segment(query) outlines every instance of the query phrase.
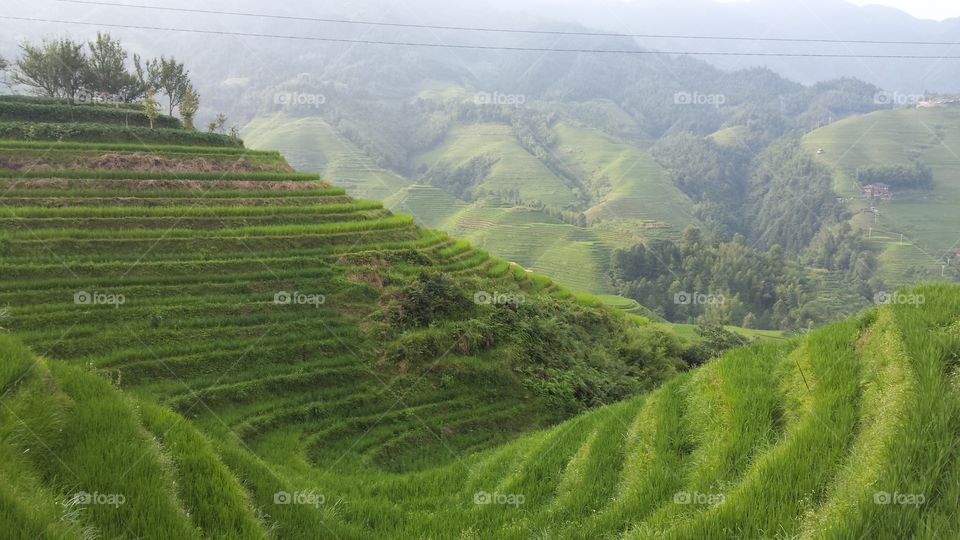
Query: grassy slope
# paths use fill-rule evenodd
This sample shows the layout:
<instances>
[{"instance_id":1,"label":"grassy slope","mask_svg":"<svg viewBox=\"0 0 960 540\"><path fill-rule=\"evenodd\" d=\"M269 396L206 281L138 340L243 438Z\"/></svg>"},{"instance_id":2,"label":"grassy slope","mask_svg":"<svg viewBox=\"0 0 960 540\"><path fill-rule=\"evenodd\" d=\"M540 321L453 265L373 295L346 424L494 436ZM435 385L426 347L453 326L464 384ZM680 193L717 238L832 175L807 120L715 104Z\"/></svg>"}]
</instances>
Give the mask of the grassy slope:
<instances>
[{"instance_id":1,"label":"grassy slope","mask_svg":"<svg viewBox=\"0 0 960 540\"><path fill-rule=\"evenodd\" d=\"M569 225L535 210L501 208L484 203L470 205L435 188L422 186L376 167L353 144L339 136L322 119L294 119L277 115L257 119L243 130L250 148L280 148L298 170L318 171L359 197L382 199L390 210L410 213L424 226L435 227L469 240L486 251L546 275L577 290L598 294L611 293L603 279L612 249L629 246L649 236L675 236L691 222L692 202L673 186L668 175L644 150L590 129L560 123L556 128L560 141L556 156L603 195L602 199L585 213L596 224L585 230ZM417 164L431 166L442 162L457 167L484 155L498 160L479 187L489 190L517 189L525 200L539 200L559 208L575 201L568 184L520 146L508 125L478 124L455 128L441 145L416 159ZM425 91L450 90L446 84L425 84Z\"/></svg>"},{"instance_id":2,"label":"grassy slope","mask_svg":"<svg viewBox=\"0 0 960 540\"><path fill-rule=\"evenodd\" d=\"M860 165L907 164L912 159L917 159L930 166L934 174L934 188L930 191L903 191L895 193L894 202L878 202L881 213L878 219L862 214L854 218L854 223L865 229L873 228L872 239L885 250L881 257L883 276L888 282L901 283L910 279L905 272L909 266L918 266L940 273L940 253L957 248L960 213L955 212L960 200L960 110L953 108L938 109L898 109L849 118L812 132L803 139L804 147L813 152L822 147L825 152L816 157L836 170L835 188L839 195L853 198L851 209L856 212L866 207L855 181L856 170ZM901 232L905 238L901 244Z\"/></svg>"},{"instance_id":3,"label":"grassy slope","mask_svg":"<svg viewBox=\"0 0 960 540\"><path fill-rule=\"evenodd\" d=\"M960 287L934 286L911 291L924 296L925 306L881 306L862 316L817 330L801 340L754 345L731 353L644 396L589 412L559 425L480 453L463 453L446 465L402 474L386 474L361 462L330 456L316 465L307 459L301 425L288 424L241 446L210 418L198 422L211 434L209 439L173 414L149 405L135 415L134 402L97 377L74 368L47 369L10 339L0 337L0 354L11 369L3 373L8 407L3 413L5 429L27 426L18 437L5 437L0 450L21 457L36 435L61 461L27 456L3 462L17 473L15 484L2 482L5 524L20 523L26 539L42 532L77 538L82 523L104 533L217 537L229 525L238 537L260 537L264 526L256 516L273 521L273 535L282 538L329 536L347 538L404 537L529 538L530 532L556 538L596 538L613 533L629 538L712 538L769 536L769 532L800 538L949 538L960 532L956 511L960 498L957 434L960 429L960 374L952 356L960 347ZM53 499L76 490L128 494L123 507L86 507L75 517L58 521L61 509L50 503L30 502L40 492ZM262 492L293 485L287 489L324 494L320 506L272 505ZM103 468L97 445L74 446L85 429L103 433L109 418L111 437L95 437L114 458ZM71 480L63 484L51 483L50 468ZM920 504L885 503L888 494L901 500ZM261 457L251 462L244 445ZM365 447L371 434L355 440Z\"/></svg>"},{"instance_id":4,"label":"grassy slope","mask_svg":"<svg viewBox=\"0 0 960 540\"><path fill-rule=\"evenodd\" d=\"M491 208L480 205L469 205L436 188L414 184L394 174L377 168L351 143L338 136L324 121L315 118L291 120L281 115L256 119L244 129L249 147L281 149L298 170L316 171L344 186L354 195L381 200L392 210L409 213L425 226L438 228L470 240L482 249L537 271L576 289L594 293L607 292L602 277L608 256L593 235L539 212L521 209ZM454 165L460 165L483 154L501 158L481 187L488 189L520 189L524 198L544 200L550 204L565 205L574 199L562 181L515 142L508 126L482 124L456 130L443 146L419 158L419 162L430 165L439 160Z\"/></svg>"},{"instance_id":5,"label":"grassy slope","mask_svg":"<svg viewBox=\"0 0 960 540\"><path fill-rule=\"evenodd\" d=\"M732 127L726 128L717 131L708 136L708 137L721 146L740 147L745 145L744 141L748 139L749 129L745 126L736 126Z\"/></svg>"},{"instance_id":6,"label":"grassy slope","mask_svg":"<svg viewBox=\"0 0 960 540\"><path fill-rule=\"evenodd\" d=\"M501 208L477 205L461 210L441 224L440 228L470 240L485 250L549 276L575 289L596 293L609 292L603 278L612 249L627 247L648 236L675 235L691 222L692 203L671 182L666 172L641 149L615 140L594 130L560 124L555 128L561 140L555 154L581 177L604 193L603 200L585 213L598 223L585 229L567 225L554 218L533 210ZM506 156L512 165L518 163L512 152L501 154L505 148L516 143L490 142L512 136L505 126L496 130L487 124L456 131L453 141L429 154L434 159L449 159L446 154L475 156L487 152ZM480 136L489 142L481 145Z\"/></svg>"},{"instance_id":7,"label":"grassy slope","mask_svg":"<svg viewBox=\"0 0 960 540\"><path fill-rule=\"evenodd\" d=\"M604 292L606 288L602 276L609 256L592 231L568 225L540 211L521 208L498 208L478 204L463 209L439 226L455 235L469 240L480 248L539 273L546 275L572 288L592 293Z\"/></svg>"},{"instance_id":8,"label":"grassy slope","mask_svg":"<svg viewBox=\"0 0 960 540\"><path fill-rule=\"evenodd\" d=\"M647 152L633 145L618 141L594 129L576 127L566 124L558 124L555 128L560 140L556 154L572 167L595 190L603 194L595 205L586 211L589 221L624 220L634 220L668 226L675 232L696 221L692 216L692 202L672 182L667 171L660 167Z\"/></svg>"},{"instance_id":9,"label":"grassy slope","mask_svg":"<svg viewBox=\"0 0 960 540\"><path fill-rule=\"evenodd\" d=\"M479 187L491 191L517 190L523 200L538 200L548 205L561 208L575 201L575 197L564 180L556 175L534 156L521 147L514 137L510 127L502 124L483 123L455 127L440 146L416 158L416 165L434 166L443 163L456 167L461 166L478 157L489 156L497 160Z\"/></svg>"},{"instance_id":10,"label":"grassy slope","mask_svg":"<svg viewBox=\"0 0 960 540\"><path fill-rule=\"evenodd\" d=\"M277 149L284 154L292 166L298 170L317 172L326 178L335 179L338 185L345 187L355 196L378 200L386 199L412 183L403 177L379 167L362 151L351 142L340 135L321 118L294 118L281 113L257 118L242 130L247 145L252 148L264 148Z\"/></svg>"},{"instance_id":11,"label":"grassy slope","mask_svg":"<svg viewBox=\"0 0 960 540\"><path fill-rule=\"evenodd\" d=\"M468 206L466 202L460 200L439 188L428 185L415 184L404 188L384 200L384 205L392 211L410 214L422 225L432 228L442 228L446 220Z\"/></svg>"}]
</instances>

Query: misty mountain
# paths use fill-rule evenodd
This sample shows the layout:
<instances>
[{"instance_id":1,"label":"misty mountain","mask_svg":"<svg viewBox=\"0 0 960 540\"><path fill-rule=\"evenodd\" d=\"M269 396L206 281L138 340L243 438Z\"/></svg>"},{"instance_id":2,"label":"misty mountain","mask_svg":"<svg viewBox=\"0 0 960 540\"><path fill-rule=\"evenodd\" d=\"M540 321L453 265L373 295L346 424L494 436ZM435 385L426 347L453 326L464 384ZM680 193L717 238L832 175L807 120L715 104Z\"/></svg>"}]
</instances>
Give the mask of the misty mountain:
<instances>
[{"instance_id":1,"label":"misty mountain","mask_svg":"<svg viewBox=\"0 0 960 540\"><path fill-rule=\"evenodd\" d=\"M799 2L784 0L762 0L721 4L710 0L622 2L601 0L588 5L575 1L541 2L539 7L556 19L578 21L585 25L611 32L638 34L722 36L744 36L768 38L799 38L803 39L960 42L960 18L941 22L918 19L896 9L878 6L859 7L840 0L818 0ZM713 64L726 69L739 69L758 66L767 67L788 78L807 84L844 76L852 76L872 83L892 92L957 92L960 60L921 60L800 58L712 57L705 58ZM790 43L714 40L666 39L637 39L641 45L663 51L725 51L741 53L865 54L882 55L931 55L956 56L957 47L948 45L927 46L907 45Z\"/></svg>"}]
</instances>

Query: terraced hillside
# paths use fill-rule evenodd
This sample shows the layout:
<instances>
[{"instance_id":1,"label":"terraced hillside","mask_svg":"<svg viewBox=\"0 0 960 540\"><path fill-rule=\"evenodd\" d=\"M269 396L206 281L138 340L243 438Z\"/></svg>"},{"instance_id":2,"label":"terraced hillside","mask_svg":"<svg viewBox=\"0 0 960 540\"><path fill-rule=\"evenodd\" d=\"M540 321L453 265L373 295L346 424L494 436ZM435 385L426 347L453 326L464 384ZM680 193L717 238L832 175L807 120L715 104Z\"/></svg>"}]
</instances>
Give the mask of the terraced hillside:
<instances>
[{"instance_id":1,"label":"terraced hillside","mask_svg":"<svg viewBox=\"0 0 960 540\"><path fill-rule=\"evenodd\" d=\"M555 129L559 138L557 153L598 195L596 203L585 212L589 221L633 220L648 224L652 227L670 228L675 235L697 221L693 216L693 202L674 185L668 172L656 162L650 154L634 145L619 141L595 129L583 128L561 123Z\"/></svg>"},{"instance_id":2,"label":"terraced hillside","mask_svg":"<svg viewBox=\"0 0 960 540\"><path fill-rule=\"evenodd\" d=\"M242 537L314 538L328 530L341 537L366 537L381 527L367 521L391 508L377 501L350 503L351 517L341 522L342 496L324 487L325 505L285 505L274 496L314 489L312 473L325 470L387 479L448 463L589 408L651 387L683 367L679 340L639 318L603 308L599 299L576 296L552 282L439 233L419 228L409 216L391 214L378 203L354 199L312 174L295 173L278 153L247 151L240 141L223 136L203 137L221 146L204 146L189 132L180 130L187 145L0 140L0 299L1 327L19 340L4 342L2 442L16 481L3 481L1 522L25 539L48 535L157 538ZM126 127L104 116L98 130L126 136ZM280 468L292 452L306 468L300 472Z\"/></svg>"},{"instance_id":3,"label":"terraced hillside","mask_svg":"<svg viewBox=\"0 0 960 540\"><path fill-rule=\"evenodd\" d=\"M545 212L498 199L482 198L470 203L439 187L424 185L422 176L405 178L375 166L372 160L320 118L293 118L280 114L256 119L243 130L249 144L257 148L280 148L298 169L315 171L345 187L353 195L383 200L388 209L413 215L419 224L437 228L470 241L495 256L515 262L576 289L603 296L613 292L605 277L611 252L651 237L675 237L688 225L695 223L692 201L673 185L669 173L657 164L647 151L597 131L562 121L553 127L557 142L551 156L577 178L594 201L582 209L590 226L575 226ZM565 179L520 144L509 124L477 123L453 127L442 142L427 152L411 157L416 169L445 168L454 171L482 159L491 165L474 187L481 192L511 192L526 202L539 201L557 210L581 204L570 179ZM460 92L450 98L467 99L473 96Z\"/></svg>"},{"instance_id":4,"label":"terraced hillside","mask_svg":"<svg viewBox=\"0 0 960 540\"><path fill-rule=\"evenodd\" d=\"M446 165L455 168L462 167L477 158L488 157L494 160L489 171L477 187L492 192L516 190L521 199L531 201L537 200L549 205L561 208L575 202L576 198L568 182L549 169L546 165L521 146L514 136L509 125L490 123L481 123L455 127L438 147L418 157L416 161L417 165L428 167Z\"/></svg>"},{"instance_id":5,"label":"terraced hillside","mask_svg":"<svg viewBox=\"0 0 960 540\"><path fill-rule=\"evenodd\" d=\"M939 277L944 259L956 256L960 218L955 209L960 202L960 127L960 108L910 108L878 112L846 119L813 132L805 137L803 144L811 153L823 149L816 157L836 171L835 189L838 194L851 199L850 207L853 212L860 212L872 204L880 210L879 215L858 214L854 221L884 251L881 260L884 279L892 284L916 281L914 268ZM928 165L934 175L931 189L895 190L893 201L879 201L869 204L861 199L861 187L855 179L858 167L884 165L907 165L915 161ZM960 277L954 259L946 270L946 277Z\"/></svg>"},{"instance_id":6,"label":"terraced hillside","mask_svg":"<svg viewBox=\"0 0 960 540\"><path fill-rule=\"evenodd\" d=\"M372 159L353 143L340 135L322 119L317 117L299 118L279 113L274 115L258 118L244 128L243 134L248 145L254 148L282 149L284 156L298 170L317 172L326 178L335 178L340 186L348 190L351 195L378 200L385 200L413 182L376 165Z\"/></svg>"}]
</instances>

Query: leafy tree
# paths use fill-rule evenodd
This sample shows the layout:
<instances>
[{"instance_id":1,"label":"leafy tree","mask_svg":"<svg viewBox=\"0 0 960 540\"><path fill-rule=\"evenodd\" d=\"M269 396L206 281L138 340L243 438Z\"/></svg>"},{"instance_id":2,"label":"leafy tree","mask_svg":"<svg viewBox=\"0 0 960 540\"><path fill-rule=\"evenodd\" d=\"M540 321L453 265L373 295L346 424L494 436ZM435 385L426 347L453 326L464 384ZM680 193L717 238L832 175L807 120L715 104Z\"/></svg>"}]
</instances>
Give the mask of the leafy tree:
<instances>
[{"instance_id":1,"label":"leafy tree","mask_svg":"<svg viewBox=\"0 0 960 540\"><path fill-rule=\"evenodd\" d=\"M137 74L143 71L139 66L139 56L134 56L135 72L131 73L127 67L128 54L123 48L119 40L113 40L109 34L98 33L96 40L88 43L89 54L83 76L83 84L88 90L116 96L125 101L132 101L143 96L146 91L142 80Z\"/></svg>"},{"instance_id":2,"label":"leafy tree","mask_svg":"<svg viewBox=\"0 0 960 540\"><path fill-rule=\"evenodd\" d=\"M684 351L683 357L691 367L697 366L721 355L731 349L751 343L749 339L720 325L698 325L696 332L702 340Z\"/></svg>"},{"instance_id":3,"label":"leafy tree","mask_svg":"<svg viewBox=\"0 0 960 540\"><path fill-rule=\"evenodd\" d=\"M151 129L153 128L156 121L160 115L160 105L155 98L156 93L151 88L147 93L143 103L144 112L149 119Z\"/></svg>"},{"instance_id":4,"label":"leafy tree","mask_svg":"<svg viewBox=\"0 0 960 540\"><path fill-rule=\"evenodd\" d=\"M74 100L83 86L83 77L87 64L83 44L66 39L50 41L45 40L39 47L28 43L21 44L22 55L17 62L17 70L13 76L13 82L27 86L40 95L52 97L61 97Z\"/></svg>"},{"instance_id":5,"label":"leafy tree","mask_svg":"<svg viewBox=\"0 0 960 540\"><path fill-rule=\"evenodd\" d=\"M1 57L0 58L0 73L4 73L9 68L9 64L5 58ZM10 84L8 80L7 80L5 76L2 80L3 84L8 85Z\"/></svg>"},{"instance_id":6,"label":"leafy tree","mask_svg":"<svg viewBox=\"0 0 960 540\"><path fill-rule=\"evenodd\" d=\"M162 56L158 59L153 59L147 63L147 80L150 87L160 90L168 98L169 115L173 115L174 111L183 101L191 85L188 72L182 63L178 63L172 56L169 60Z\"/></svg>"},{"instance_id":7,"label":"leafy tree","mask_svg":"<svg viewBox=\"0 0 960 540\"><path fill-rule=\"evenodd\" d=\"M195 130L194 122L195 116L199 108L199 101L200 97L191 84L185 93L183 101L178 108L183 121L184 127L191 130Z\"/></svg>"}]
</instances>

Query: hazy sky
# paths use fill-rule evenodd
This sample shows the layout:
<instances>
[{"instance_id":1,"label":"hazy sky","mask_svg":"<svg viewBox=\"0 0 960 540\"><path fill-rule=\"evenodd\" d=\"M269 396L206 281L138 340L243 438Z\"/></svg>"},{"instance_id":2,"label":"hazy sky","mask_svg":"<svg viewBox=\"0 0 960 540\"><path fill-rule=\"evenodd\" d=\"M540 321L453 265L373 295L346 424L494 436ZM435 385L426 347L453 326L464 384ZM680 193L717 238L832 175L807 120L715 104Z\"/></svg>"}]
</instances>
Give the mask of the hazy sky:
<instances>
[{"instance_id":1,"label":"hazy sky","mask_svg":"<svg viewBox=\"0 0 960 540\"><path fill-rule=\"evenodd\" d=\"M960 17L960 1L956 0L845 0L856 5L880 5L897 8L919 18L939 20L955 17ZM722 2L741 2L750 0L716 0Z\"/></svg>"},{"instance_id":2,"label":"hazy sky","mask_svg":"<svg viewBox=\"0 0 960 540\"><path fill-rule=\"evenodd\" d=\"M916 17L940 20L948 18L960 16L960 3L956 0L847 0L858 5L868 5L870 4L894 7L907 12Z\"/></svg>"}]
</instances>

